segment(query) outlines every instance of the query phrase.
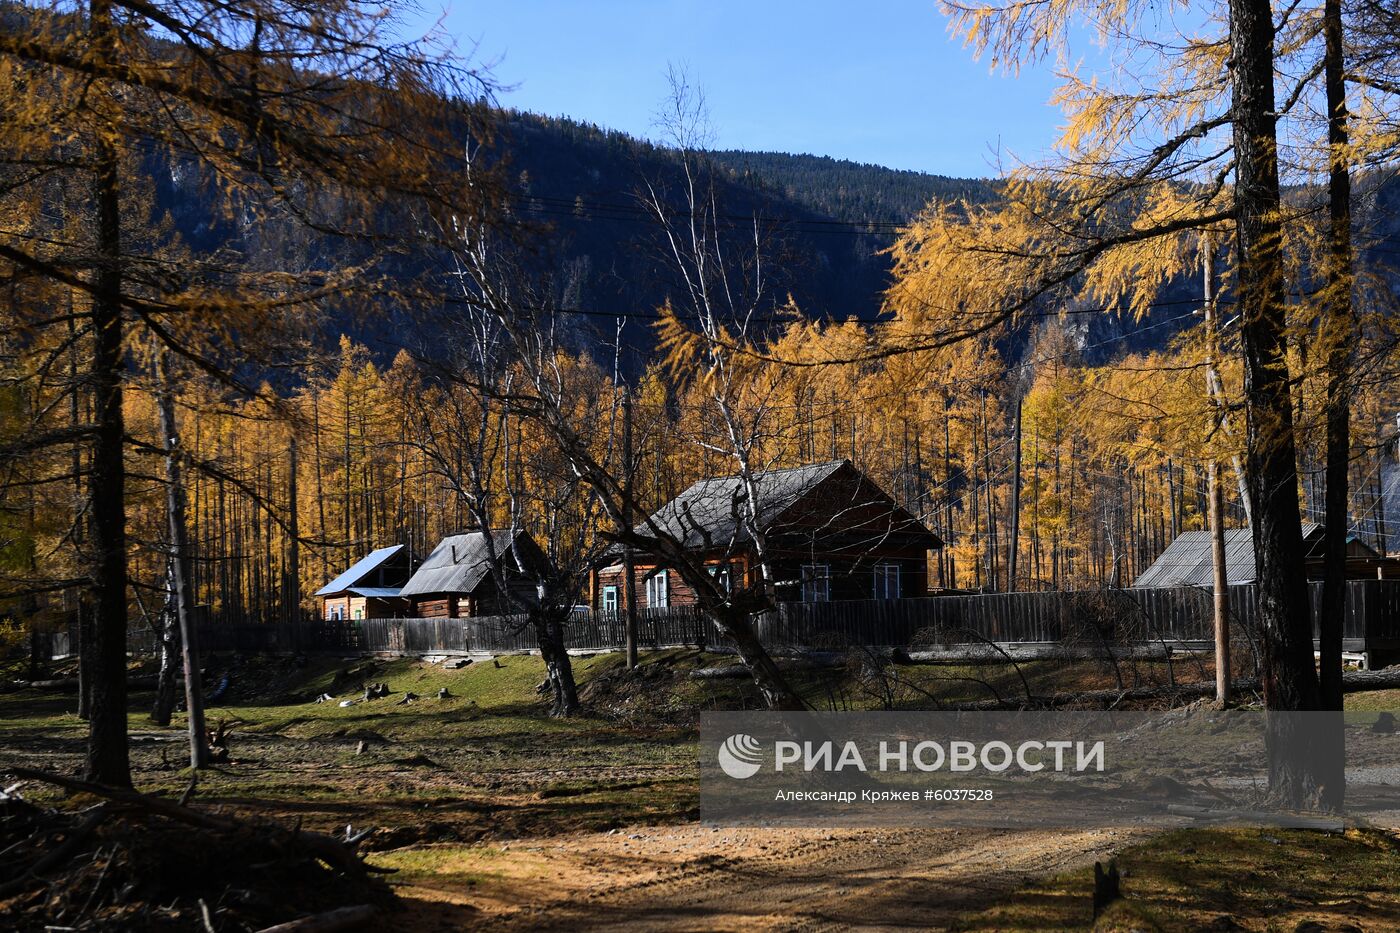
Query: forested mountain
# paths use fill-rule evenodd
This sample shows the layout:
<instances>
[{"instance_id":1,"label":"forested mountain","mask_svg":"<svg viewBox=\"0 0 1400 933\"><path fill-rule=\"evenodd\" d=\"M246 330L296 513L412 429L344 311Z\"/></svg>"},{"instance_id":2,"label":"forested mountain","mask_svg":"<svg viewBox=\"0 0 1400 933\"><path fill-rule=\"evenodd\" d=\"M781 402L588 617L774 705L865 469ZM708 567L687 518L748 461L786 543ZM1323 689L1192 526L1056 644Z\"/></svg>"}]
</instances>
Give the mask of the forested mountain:
<instances>
[{"instance_id":1,"label":"forested mountain","mask_svg":"<svg viewBox=\"0 0 1400 933\"><path fill-rule=\"evenodd\" d=\"M814 155L734 150L720 150L711 154L713 160L744 181L842 221L904 224L935 199L951 200L964 199L977 204L996 198L998 183L987 179L956 178Z\"/></svg>"},{"instance_id":2,"label":"forested mountain","mask_svg":"<svg viewBox=\"0 0 1400 933\"><path fill-rule=\"evenodd\" d=\"M491 149L512 192L512 210L537 228L529 239L540 276L549 282L561 307L578 310L572 325L578 348L606 352L624 320L623 342L632 348L627 367L635 372L653 342L647 320L668 297L678 293L674 267L665 255L660 231L641 200L649 184L679 206L683 175L675 152L626 134L565 118L503 111ZM791 297L805 314L817 318L873 320L879 313L892 262L885 253L899 229L934 199L996 200L999 182L985 179L959 179L811 155L723 150L709 153L712 183L723 213L733 219L737 250L751 245L753 217L761 220L768 299L775 308ZM343 242L308 240L304 229L289 223L284 231L264 218L258 225L241 225L212 211L196 177L175 170L157 170L159 197L188 241L200 248L231 247L256 266L289 270L324 267L348 261ZM1070 330L1088 360L1103 361L1124 352L1155 349L1192 322L1192 303L1200 299L1200 283L1189 279L1165 283L1159 304L1144 321L1095 312L1094 302L1068 297ZM390 312L367 319L327 321L328 337L344 332L388 356L400 346L439 347L441 335L425 333L414 317ZM1365 200L1371 209L1358 211L1384 240L1391 241L1393 192L1384 187ZM1027 333L1010 337L1009 356L1016 359Z\"/></svg>"},{"instance_id":3,"label":"forested mountain","mask_svg":"<svg viewBox=\"0 0 1400 933\"><path fill-rule=\"evenodd\" d=\"M622 133L567 119L506 111L488 150L502 167L518 217L539 226L531 241L539 269L552 283L561 306L580 310L574 326L582 347L613 339L618 314L629 320L627 340L644 350L652 341L644 322L675 290L673 265L663 256L660 231L643 206L641 195L649 184L679 204L682 164L672 151ZM752 217L761 218L768 297L775 308L791 297L802 311L814 317L873 319L878 314L891 263L883 253L899 228L936 196L984 200L996 195L993 182L948 178L814 156L726 151L711 154L711 178L723 212L734 220L736 238L750 240ZM309 239L304 229L289 223L284 231L264 217L258 225L241 225L213 210L197 176L164 166L156 169L158 197L187 241L199 249L234 248L248 264L294 271L336 263L344 244ZM415 322L385 315L381 320L328 322L327 333L342 330L388 353L403 342L434 342L435 336L415 332Z\"/></svg>"},{"instance_id":4,"label":"forested mountain","mask_svg":"<svg viewBox=\"0 0 1400 933\"><path fill-rule=\"evenodd\" d=\"M992 185L978 180L958 180L813 156L728 151L711 153L712 177L723 212L735 220L736 237L750 238L750 219L758 216L769 257L770 296L779 305L790 295L803 310L812 316L871 319L878 313L891 262L880 252L891 244L898 225L907 222L935 196L965 195L981 200L994 195ZM499 147L508 163L522 213L552 227L547 242L560 277L560 300L565 306L604 312L651 314L672 291L672 268L662 254L658 227L645 211L640 197L648 185L677 198L682 184L679 159L671 151L620 133L566 119L514 113L505 117Z\"/></svg>"}]
</instances>

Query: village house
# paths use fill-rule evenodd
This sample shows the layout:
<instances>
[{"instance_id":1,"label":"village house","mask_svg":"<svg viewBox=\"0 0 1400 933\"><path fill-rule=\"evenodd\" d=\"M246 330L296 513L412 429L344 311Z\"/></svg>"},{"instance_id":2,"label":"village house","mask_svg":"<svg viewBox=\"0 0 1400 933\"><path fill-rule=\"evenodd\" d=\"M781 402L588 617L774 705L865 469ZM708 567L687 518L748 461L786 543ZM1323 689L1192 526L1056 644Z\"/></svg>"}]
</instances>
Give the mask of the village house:
<instances>
[{"instance_id":1,"label":"village house","mask_svg":"<svg viewBox=\"0 0 1400 933\"><path fill-rule=\"evenodd\" d=\"M1213 580L1212 544L1209 531L1182 532L1166 549L1134 582L1132 586L1156 588L1188 586L1209 587ZM1353 580L1400 579L1400 560L1383 556L1352 534L1347 540L1346 559L1346 578ZM1254 547L1251 528L1225 529L1225 562L1228 584L1253 584L1256 579ZM1323 576L1323 525L1305 521L1302 526L1306 557L1305 570L1309 580L1321 580Z\"/></svg>"},{"instance_id":2,"label":"village house","mask_svg":"<svg viewBox=\"0 0 1400 933\"><path fill-rule=\"evenodd\" d=\"M411 605L411 616L419 618L460 618L518 612L508 595L499 592L496 574L492 573L491 553L485 533L478 531L448 536L435 547L402 589L401 594ZM528 533L499 530L491 533L495 554L512 589L527 597L536 593L539 572L546 565L546 557Z\"/></svg>"},{"instance_id":3,"label":"village house","mask_svg":"<svg viewBox=\"0 0 1400 933\"><path fill-rule=\"evenodd\" d=\"M412 573L412 552L406 545L394 545L372 551L315 593L323 600L322 618L329 620L352 620L403 616L408 604L400 598L400 591Z\"/></svg>"},{"instance_id":4,"label":"village house","mask_svg":"<svg viewBox=\"0 0 1400 933\"><path fill-rule=\"evenodd\" d=\"M764 541L779 601L822 602L840 600L893 599L928 596L930 551L942 548L943 542L849 462L841 460L755 474L757 527ZM757 550L745 516L746 492L739 476L699 480L652 516L650 522L684 544L705 562L724 588L748 587L758 581ZM695 593L672 568L659 566L655 559L639 553L634 561L634 583L638 608L654 609L695 604ZM624 570L619 553L612 553L608 564L592 572L591 606L598 611L622 610ZM643 535L652 533L646 523L636 527Z\"/></svg>"}]
</instances>

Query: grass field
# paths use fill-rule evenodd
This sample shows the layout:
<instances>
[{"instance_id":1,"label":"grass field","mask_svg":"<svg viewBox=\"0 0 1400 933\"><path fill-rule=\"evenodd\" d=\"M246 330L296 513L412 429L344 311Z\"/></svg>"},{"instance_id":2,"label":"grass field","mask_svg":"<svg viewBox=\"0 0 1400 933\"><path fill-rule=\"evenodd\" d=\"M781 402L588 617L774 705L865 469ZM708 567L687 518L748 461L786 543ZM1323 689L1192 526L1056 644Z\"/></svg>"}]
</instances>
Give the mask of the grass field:
<instances>
[{"instance_id":1,"label":"grass field","mask_svg":"<svg viewBox=\"0 0 1400 933\"><path fill-rule=\"evenodd\" d=\"M214 658L209 669L211 687L228 675L229 691L208 717L232 725L231 761L200 775L199 803L274 814L317 828L376 827L369 843L375 863L390 868L409 909L398 929L454 929L486 919L503 927L721 929L911 925L970 929L1039 930L1088 928L1092 861L1113 856L1126 869L1125 900L1098 922L1102 929L1225 930L1400 929L1400 851L1394 837L1378 832L1321 833L1248 830L1053 833L932 830L716 830L697 823L696 712L753 705L752 688L739 679L692 680L693 669L732 663L730 658L680 650L647 655L639 672L626 673L617 654L577 659L576 670L591 715L571 720L550 719L537 689L544 671L537 657L484 659L458 669L410 660ZM1036 662L1017 671L988 666L915 668L877 686L852 670L795 675L815 705L839 709L880 708L1018 692L1096 686L1115 674L1091 664ZM72 771L81 759L85 731L71 694L17 690L0 694L0 762ZM133 767L139 788L174 794L187 785L181 719L162 730L148 721L149 693L132 696ZM1400 706L1393 692L1351 696L1350 707L1375 710ZM368 680L389 683L390 697L346 705ZM1166 677L1161 665L1143 665L1130 674L1146 683Z\"/></svg>"}]
</instances>

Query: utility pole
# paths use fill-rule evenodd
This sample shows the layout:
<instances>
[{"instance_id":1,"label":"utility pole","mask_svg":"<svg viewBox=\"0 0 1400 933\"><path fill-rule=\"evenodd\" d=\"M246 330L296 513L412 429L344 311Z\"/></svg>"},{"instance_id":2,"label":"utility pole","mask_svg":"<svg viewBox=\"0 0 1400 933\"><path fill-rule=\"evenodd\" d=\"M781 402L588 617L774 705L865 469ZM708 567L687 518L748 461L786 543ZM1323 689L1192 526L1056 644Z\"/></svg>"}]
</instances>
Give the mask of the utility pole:
<instances>
[{"instance_id":1,"label":"utility pole","mask_svg":"<svg viewBox=\"0 0 1400 933\"><path fill-rule=\"evenodd\" d=\"M623 554L624 580L624 596L626 619L626 661L628 669L636 669L638 662L638 622L635 577L635 562L632 545L624 544ZM623 385L623 455L624 485L623 520L628 534L634 526L633 507L633 483L635 474L633 452L633 411L631 389L629 385Z\"/></svg>"},{"instance_id":2,"label":"utility pole","mask_svg":"<svg viewBox=\"0 0 1400 933\"><path fill-rule=\"evenodd\" d=\"M182 474L183 453L178 432L167 356L162 355L160 362L159 412L163 444L166 452L166 493L172 564L171 574L182 644L191 767L199 770L208 764L202 688L198 658L198 632L193 616L193 601L190 580L189 550L186 529L186 505Z\"/></svg>"},{"instance_id":3,"label":"utility pole","mask_svg":"<svg viewBox=\"0 0 1400 933\"><path fill-rule=\"evenodd\" d=\"M1228 583L1225 548L1224 519L1224 496L1219 474L1219 465L1214 455L1208 455L1207 464L1208 495L1213 575L1213 611L1217 702L1223 706L1228 703L1230 691L1230 641L1228 619ZM1213 263L1213 241L1209 230L1204 235L1202 249L1204 308L1207 336L1207 354L1206 369L1207 391L1212 407L1212 434L1224 430L1224 416L1217 365L1219 342Z\"/></svg>"}]
</instances>

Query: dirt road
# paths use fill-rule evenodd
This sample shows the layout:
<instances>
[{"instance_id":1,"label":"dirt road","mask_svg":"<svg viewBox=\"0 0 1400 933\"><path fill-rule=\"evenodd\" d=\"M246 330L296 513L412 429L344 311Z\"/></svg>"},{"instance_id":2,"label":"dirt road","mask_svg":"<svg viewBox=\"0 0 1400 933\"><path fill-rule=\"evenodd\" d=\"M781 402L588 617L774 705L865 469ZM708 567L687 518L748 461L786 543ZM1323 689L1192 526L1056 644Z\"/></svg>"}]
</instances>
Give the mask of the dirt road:
<instances>
[{"instance_id":1,"label":"dirt road","mask_svg":"<svg viewBox=\"0 0 1400 933\"><path fill-rule=\"evenodd\" d=\"M398 929L458 930L465 922L502 930L757 930L936 929L1033 878L1089 865L1144 836L1123 831L1086 831L1077 833L895 830L712 829L692 824L520 840L498 847L439 847L387 854L382 862L407 869L401 891L411 910ZM435 866L428 872L412 871L420 859Z\"/></svg>"}]
</instances>

